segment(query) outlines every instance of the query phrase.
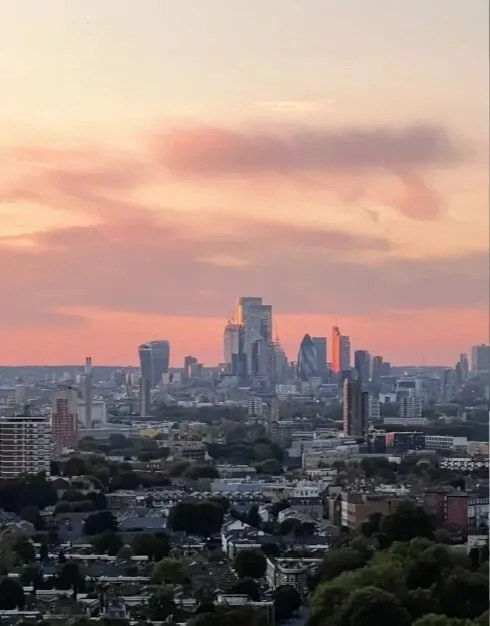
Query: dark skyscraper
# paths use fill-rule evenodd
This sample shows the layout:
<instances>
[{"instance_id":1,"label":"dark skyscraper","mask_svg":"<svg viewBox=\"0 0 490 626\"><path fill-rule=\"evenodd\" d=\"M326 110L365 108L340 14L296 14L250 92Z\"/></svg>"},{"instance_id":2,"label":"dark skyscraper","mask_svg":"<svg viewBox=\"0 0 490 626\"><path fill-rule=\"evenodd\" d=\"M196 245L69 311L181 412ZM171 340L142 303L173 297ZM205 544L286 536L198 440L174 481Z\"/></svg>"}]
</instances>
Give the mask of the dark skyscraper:
<instances>
[{"instance_id":1,"label":"dark skyscraper","mask_svg":"<svg viewBox=\"0 0 490 626\"><path fill-rule=\"evenodd\" d=\"M317 360L317 375L323 378L325 377L327 357L327 337L312 337L312 341L315 348Z\"/></svg>"},{"instance_id":2,"label":"dark skyscraper","mask_svg":"<svg viewBox=\"0 0 490 626\"><path fill-rule=\"evenodd\" d=\"M354 354L354 367L358 375L364 383L369 381L371 374L371 356L369 352L365 350L357 350Z\"/></svg>"},{"instance_id":3,"label":"dark skyscraper","mask_svg":"<svg viewBox=\"0 0 490 626\"><path fill-rule=\"evenodd\" d=\"M153 365L151 348L149 344L142 344L138 348L141 373L140 386L140 416L146 416L150 405L150 391L152 386L153 374Z\"/></svg>"},{"instance_id":4,"label":"dark skyscraper","mask_svg":"<svg viewBox=\"0 0 490 626\"><path fill-rule=\"evenodd\" d=\"M298 354L297 369L297 374L301 381L307 381L313 377L318 376L317 365L317 354L311 336L307 333L301 342Z\"/></svg>"},{"instance_id":5,"label":"dark skyscraper","mask_svg":"<svg viewBox=\"0 0 490 626\"><path fill-rule=\"evenodd\" d=\"M380 377L382 376L383 364L383 357L381 356L374 356L372 360L372 380L375 382L379 382Z\"/></svg>"},{"instance_id":6,"label":"dark skyscraper","mask_svg":"<svg viewBox=\"0 0 490 626\"><path fill-rule=\"evenodd\" d=\"M362 391L362 383L360 378L353 379L345 378L343 385L343 426L344 434L355 437L362 437L366 432L369 407L369 394Z\"/></svg>"}]
</instances>

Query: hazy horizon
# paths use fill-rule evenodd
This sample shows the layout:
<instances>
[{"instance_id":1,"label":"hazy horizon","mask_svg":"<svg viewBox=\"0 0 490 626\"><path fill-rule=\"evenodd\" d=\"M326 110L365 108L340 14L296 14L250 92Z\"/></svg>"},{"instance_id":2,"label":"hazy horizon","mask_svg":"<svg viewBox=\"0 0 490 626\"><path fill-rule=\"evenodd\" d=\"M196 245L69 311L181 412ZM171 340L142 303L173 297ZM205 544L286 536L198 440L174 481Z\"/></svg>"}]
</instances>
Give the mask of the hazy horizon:
<instances>
[{"instance_id":1,"label":"hazy horizon","mask_svg":"<svg viewBox=\"0 0 490 626\"><path fill-rule=\"evenodd\" d=\"M258 0L240 4L222 0L146 0L143 6L133 0L0 0L0 264L0 324L1 362L7 364L75 364L90 354L95 362L137 363L137 346L150 338L170 340L172 366L189 354L210 365L222 361L223 329L238 296L257 295L273 306L275 329L291 361L304 334L330 337L332 324L351 337L353 349L366 349L394 363L453 363L473 345L489 341L488 158L489 0L458 1L346 0Z\"/></svg>"}]
</instances>

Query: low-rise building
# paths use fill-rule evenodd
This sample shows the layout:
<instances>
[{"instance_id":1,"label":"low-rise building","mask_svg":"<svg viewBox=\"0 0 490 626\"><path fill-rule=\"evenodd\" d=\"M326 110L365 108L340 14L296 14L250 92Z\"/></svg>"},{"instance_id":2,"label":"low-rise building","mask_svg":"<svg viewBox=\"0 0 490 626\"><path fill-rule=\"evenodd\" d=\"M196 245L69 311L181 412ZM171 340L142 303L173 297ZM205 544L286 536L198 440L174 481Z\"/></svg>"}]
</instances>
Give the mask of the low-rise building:
<instances>
[{"instance_id":1,"label":"low-rise building","mask_svg":"<svg viewBox=\"0 0 490 626\"><path fill-rule=\"evenodd\" d=\"M303 596L306 594L308 573L319 565L322 559L314 558L280 558L267 557L266 579L268 584L271 588L275 588L285 585L292 586Z\"/></svg>"},{"instance_id":2,"label":"low-rise building","mask_svg":"<svg viewBox=\"0 0 490 626\"><path fill-rule=\"evenodd\" d=\"M178 458L193 461L204 461L206 457L206 448L204 444L198 441L188 441L180 440L175 442L174 442L170 449L170 453L173 458Z\"/></svg>"},{"instance_id":3,"label":"low-rise building","mask_svg":"<svg viewBox=\"0 0 490 626\"><path fill-rule=\"evenodd\" d=\"M460 448L466 450L468 443L467 437L458 437L447 435L425 435L425 448L431 450L453 450Z\"/></svg>"},{"instance_id":4,"label":"low-rise building","mask_svg":"<svg viewBox=\"0 0 490 626\"><path fill-rule=\"evenodd\" d=\"M392 513L401 501L400 497L390 495L374 493L345 492L340 495L340 525L351 530L356 530L360 527L362 523L368 520L370 515L377 513L386 516Z\"/></svg>"}]
</instances>

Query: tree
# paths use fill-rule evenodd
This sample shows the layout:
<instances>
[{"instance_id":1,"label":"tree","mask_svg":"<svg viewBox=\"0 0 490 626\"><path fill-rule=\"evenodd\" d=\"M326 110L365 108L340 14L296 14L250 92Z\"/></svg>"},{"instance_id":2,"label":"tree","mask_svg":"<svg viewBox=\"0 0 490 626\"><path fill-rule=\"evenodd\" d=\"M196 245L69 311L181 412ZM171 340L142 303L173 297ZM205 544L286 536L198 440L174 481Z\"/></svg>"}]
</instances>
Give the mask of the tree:
<instances>
[{"instance_id":1,"label":"tree","mask_svg":"<svg viewBox=\"0 0 490 626\"><path fill-rule=\"evenodd\" d=\"M276 557L280 555L281 554L281 550L278 544L276 543L269 542L267 543L261 544L260 548L264 553L267 556L271 556Z\"/></svg>"},{"instance_id":2,"label":"tree","mask_svg":"<svg viewBox=\"0 0 490 626\"><path fill-rule=\"evenodd\" d=\"M342 626L394 626L410 626L410 618L408 613L394 595L381 590L375 587L367 587L354 592L340 609L340 617L339 621Z\"/></svg>"},{"instance_id":3,"label":"tree","mask_svg":"<svg viewBox=\"0 0 490 626\"><path fill-rule=\"evenodd\" d=\"M80 571L78 563L74 561L65 561L63 564L55 579L55 588L65 590L72 588L75 596L79 590L83 588L84 584L84 578Z\"/></svg>"},{"instance_id":4,"label":"tree","mask_svg":"<svg viewBox=\"0 0 490 626\"><path fill-rule=\"evenodd\" d=\"M223 509L218 505L210 501L202 501L197 504L196 509L196 519L197 525L195 529L195 533L203 537L208 537L221 531L224 517Z\"/></svg>"},{"instance_id":5,"label":"tree","mask_svg":"<svg viewBox=\"0 0 490 626\"><path fill-rule=\"evenodd\" d=\"M331 581L344 572L355 570L365 565L366 561L365 556L358 551L346 546L345 548L334 549L328 552L319 566L313 578L314 585L321 581Z\"/></svg>"},{"instance_id":6,"label":"tree","mask_svg":"<svg viewBox=\"0 0 490 626\"><path fill-rule=\"evenodd\" d=\"M147 617L151 620L165 622L169 616L174 614L176 607L173 597L173 593L164 587L159 587L152 595L149 600L148 611Z\"/></svg>"},{"instance_id":7,"label":"tree","mask_svg":"<svg viewBox=\"0 0 490 626\"><path fill-rule=\"evenodd\" d=\"M247 515L246 521L251 527L259 528L262 522L262 519L260 515L258 505L254 504L251 507Z\"/></svg>"},{"instance_id":8,"label":"tree","mask_svg":"<svg viewBox=\"0 0 490 626\"><path fill-rule=\"evenodd\" d=\"M270 513L273 518L277 518L278 514L282 511L286 509L290 508L291 504L288 500L283 499L271 505L270 509Z\"/></svg>"},{"instance_id":9,"label":"tree","mask_svg":"<svg viewBox=\"0 0 490 626\"><path fill-rule=\"evenodd\" d=\"M62 501L61 501L55 506L54 511L54 515L59 515L68 513L72 512L73 506L70 502Z\"/></svg>"},{"instance_id":10,"label":"tree","mask_svg":"<svg viewBox=\"0 0 490 626\"><path fill-rule=\"evenodd\" d=\"M45 526L44 520L40 514L38 507L33 505L25 507L21 512L20 516L22 519L27 521L32 524L36 530L40 531L44 530Z\"/></svg>"},{"instance_id":11,"label":"tree","mask_svg":"<svg viewBox=\"0 0 490 626\"><path fill-rule=\"evenodd\" d=\"M87 470L85 462L83 458L76 456L72 456L63 464L63 474L66 476L80 476L86 474Z\"/></svg>"},{"instance_id":12,"label":"tree","mask_svg":"<svg viewBox=\"0 0 490 626\"><path fill-rule=\"evenodd\" d=\"M117 557L119 560L126 561L130 560L133 557L134 553L133 549L128 545L123 545L120 549L117 554Z\"/></svg>"},{"instance_id":13,"label":"tree","mask_svg":"<svg viewBox=\"0 0 490 626\"><path fill-rule=\"evenodd\" d=\"M155 564L151 578L153 584L167 583L168 584L182 584L185 579L185 574L182 562L174 558L166 557Z\"/></svg>"},{"instance_id":14,"label":"tree","mask_svg":"<svg viewBox=\"0 0 490 626\"><path fill-rule=\"evenodd\" d=\"M414 620L413 626L465 626L458 621L460 620L455 620L446 616L442 614L429 613L422 616L415 621ZM485 625L486 626L488 625L488 620Z\"/></svg>"},{"instance_id":15,"label":"tree","mask_svg":"<svg viewBox=\"0 0 490 626\"><path fill-rule=\"evenodd\" d=\"M219 477L219 473L214 464L207 463L203 464L194 464L187 467L183 474L184 478L195 480L200 479L213 479Z\"/></svg>"},{"instance_id":16,"label":"tree","mask_svg":"<svg viewBox=\"0 0 490 626\"><path fill-rule=\"evenodd\" d=\"M250 578L242 578L234 584L229 591L230 594L246 595L253 601L259 601L261 596L260 589L257 583L254 579Z\"/></svg>"},{"instance_id":17,"label":"tree","mask_svg":"<svg viewBox=\"0 0 490 626\"><path fill-rule=\"evenodd\" d=\"M29 563L35 561L36 554L34 546L32 542L28 537L24 536L20 536L15 542L13 546L13 551L17 554L19 559L24 563Z\"/></svg>"},{"instance_id":18,"label":"tree","mask_svg":"<svg viewBox=\"0 0 490 626\"><path fill-rule=\"evenodd\" d=\"M425 615L440 612L440 605L438 599L433 597L431 591L427 589L417 589L413 590L410 590L406 596L403 603L410 615L412 622L414 622Z\"/></svg>"},{"instance_id":19,"label":"tree","mask_svg":"<svg viewBox=\"0 0 490 626\"><path fill-rule=\"evenodd\" d=\"M126 471L120 472L109 481L109 489L114 491L122 489L127 490L135 490L139 488L141 484L141 480L137 473L132 470L128 470Z\"/></svg>"},{"instance_id":20,"label":"tree","mask_svg":"<svg viewBox=\"0 0 490 626\"><path fill-rule=\"evenodd\" d=\"M472 565L473 569L477 570L480 564L480 551L478 547L477 546L473 546L470 550L468 555Z\"/></svg>"},{"instance_id":21,"label":"tree","mask_svg":"<svg viewBox=\"0 0 490 626\"><path fill-rule=\"evenodd\" d=\"M194 525L193 519L195 512L195 504L191 502L180 502L171 508L169 514L167 524L170 529L175 532L184 532L189 535Z\"/></svg>"},{"instance_id":22,"label":"tree","mask_svg":"<svg viewBox=\"0 0 490 626\"><path fill-rule=\"evenodd\" d=\"M283 536L291 535L295 533L296 529L300 522L296 519L290 517L283 520L279 525L279 534Z\"/></svg>"},{"instance_id":23,"label":"tree","mask_svg":"<svg viewBox=\"0 0 490 626\"><path fill-rule=\"evenodd\" d=\"M117 555L119 551L123 546L123 542L120 535L111 530L107 530L102 533L91 537L91 542L98 554L106 554L113 556Z\"/></svg>"},{"instance_id":24,"label":"tree","mask_svg":"<svg viewBox=\"0 0 490 626\"><path fill-rule=\"evenodd\" d=\"M39 568L35 566L30 565L23 568L19 578L20 584L24 587L33 586L35 590L39 588L43 581L43 575Z\"/></svg>"},{"instance_id":25,"label":"tree","mask_svg":"<svg viewBox=\"0 0 490 626\"><path fill-rule=\"evenodd\" d=\"M219 532L223 522L224 516L223 509L213 501L202 501L197 503L191 502L182 502L174 506L170 511L168 519L168 526L175 532L184 532L187 534L195 534L204 537L208 537Z\"/></svg>"},{"instance_id":26,"label":"tree","mask_svg":"<svg viewBox=\"0 0 490 626\"><path fill-rule=\"evenodd\" d=\"M228 499L226 497L217 495L210 498L210 501L215 503L222 508L225 514L229 512L230 508L230 503Z\"/></svg>"},{"instance_id":27,"label":"tree","mask_svg":"<svg viewBox=\"0 0 490 626\"><path fill-rule=\"evenodd\" d=\"M301 522L295 527L294 532L295 536L300 537L305 537L314 535L316 531L316 525L311 522Z\"/></svg>"},{"instance_id":28,"label":"tree","mask_svg":"<svg viewBox=\"0 0 490 626\"><path fill-rule=\"evenodd\" d=\"M381 522L381 532L385 532L391 542L398 541L406 542L417 537L431 539L433 538L436 526L434 518L425 512L423 508L410 502L404 502L399 504L394 513L383 518Z\"/></svg>"},{"instance_id":29,"label":"tree","mask_svg":"<svg viewBox=\"0 0 490 626\"><path fill-rule=\"evenodd\" d=\"M159 561L165 557L168 556L170 547L168 537L163 534L142 533L135 536L132 545L135 555L146 555L150 561Z\"/></svg>"},{"instance_id":30,"label":"tree","mask_svg":"<svg viewBox=\"0 0 490 626\"><path fill-rule=\"evenodd\" d=\"M261 552L253 550L241 550L237 555L235 559L234 566L240 579L247 577L255 579L263 577L265 573L267 564L265 555Z\"/></svg>"},{"instance_id":31,"label":"tree","mask_svg":"<svg viewBox=\"0 0 490 626\"><path fill-rule=\"evenodd\" d=\"M24 593L21 585L12 578L5 577L0 580L0 610L10 610L17 609L22 610L25 604Z\"/></svg>"},{"instance_id":32,"label":"tree","mask_svg":"<svg viewBox=\"0 0 490 626\"><path fill-rule=\"evenodd\" d=\"M445 578L439 597L442 611L449 617L467 619L475 619L488 610L488 575L466 571L458 567L452 574Z\"/></svg>"},{"instance_id":33,"label":"tree","mask_svg":"<svg viewBox=\"0 0 490 626\"><path fill-rule=\"evenodd\" d=\"M84 531L86 535L97 535L102 533L107 530L116 532L118 528L117 518L109 511L101 511L90 515L85 519L84 526Z\"/></svg>"},{"instance_id":34,"label":"tree","mask_svg":"<svg viewBox=\"0 0 490 626\"><path fill-rule=\"evenodd\" d=\"M277 620L281 620L288 619L301 607L302 603L301 597L298 591L292 586L284 585L286 586L281 586L275 589L273 594L275 611Z\"/></svg>"}]
</instances>

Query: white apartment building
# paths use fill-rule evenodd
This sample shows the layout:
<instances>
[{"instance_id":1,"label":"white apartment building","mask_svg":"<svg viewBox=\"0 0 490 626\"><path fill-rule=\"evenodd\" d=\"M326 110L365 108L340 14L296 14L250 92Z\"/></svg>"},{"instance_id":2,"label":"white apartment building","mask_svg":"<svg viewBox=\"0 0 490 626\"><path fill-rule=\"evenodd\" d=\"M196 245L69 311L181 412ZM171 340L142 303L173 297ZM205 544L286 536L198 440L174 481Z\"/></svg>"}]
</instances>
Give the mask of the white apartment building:
<instances>
[{"instance_id":1,"label":"white apartment building","mask_svg":"<svg viewBox=\"0 0 490 626\"><path fill-rule=\"evenodd\" d=\"M52 457L52 445L49 418L45 416L17 416L13 417L0 417L0 479L13 478L22 474L35 474L43 472L48 476L50 469L50 461Z\"/></svg>"},{"instance_id":2,"label":"white apartment building","mask_svg":"<svg viewBox=\"0 0 490 626\"><path fill-rule=\"evenodd\" d=\"M425 448L431 450L447 450L459 448L463 448L466 450L468 443L467 437L457 437L446 435L425 435Z\"/></svg>"}]
</instances>

